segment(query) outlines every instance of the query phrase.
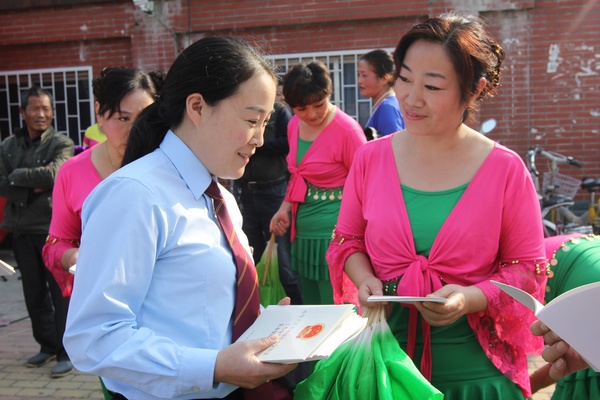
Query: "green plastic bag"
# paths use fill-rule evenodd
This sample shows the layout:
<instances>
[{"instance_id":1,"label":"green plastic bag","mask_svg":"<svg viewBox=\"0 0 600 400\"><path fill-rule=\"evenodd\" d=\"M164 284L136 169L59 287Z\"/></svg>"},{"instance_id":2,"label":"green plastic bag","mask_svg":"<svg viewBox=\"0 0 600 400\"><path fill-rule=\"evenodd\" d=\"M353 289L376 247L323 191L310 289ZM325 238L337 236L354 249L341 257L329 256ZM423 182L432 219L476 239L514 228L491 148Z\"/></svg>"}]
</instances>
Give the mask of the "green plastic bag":
<instances>
[{"instance_id":1,"label":"green plastic bag","mask_svg":"<svg viewBox=\"0 0 600 400\"><path fill-rule=\"evenodd\" d=\"M259 282L259 292L260 302L263 307L270 305L275 305L287 295L281 283L279 275L277 249L277 245L275 242L275 235L272 234L268 244L260 259L259 263L256 266L257 274Z\"/></svg>"},{"instance_id":2,"label":"green plastic bag","mask_svg":"<svg viewBox=\"0 0 600 400\"><path fill-rule=\"evenodd\" d=\"M369 322L364 330L357 336L336 349L330 357L317 363L313 372L307 379L299 383L294 392L294 400L442 400L444 395L427 381L399 345L385 320L383 306L374 310L370 308L365 310L365 317L368 313Z\"/></svg>"}]
</instances>

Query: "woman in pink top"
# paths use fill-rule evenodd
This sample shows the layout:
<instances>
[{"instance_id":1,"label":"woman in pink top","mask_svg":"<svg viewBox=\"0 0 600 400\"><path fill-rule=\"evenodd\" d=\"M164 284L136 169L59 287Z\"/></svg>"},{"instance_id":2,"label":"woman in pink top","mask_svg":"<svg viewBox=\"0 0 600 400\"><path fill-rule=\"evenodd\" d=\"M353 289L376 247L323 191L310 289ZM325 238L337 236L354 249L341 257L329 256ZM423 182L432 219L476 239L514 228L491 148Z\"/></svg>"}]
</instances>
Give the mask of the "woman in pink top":
<instances>
[{"instance_id":1,"label":"woman in pink top","mask_svg":"<svg viewBox=\"0 0 600 400\"><path fill-rule=\"evenodd\" d=\"M99 127L107 137L106 141L70 159L62 165L57 174L52 197L52 216L48 238L42 252L45 263L61 288L65 297L70 297L74 277L68 272L70 267L76 264L81 234L81 211L84 200L99 182L120 167L124 153L130 128L140 111L153 102L156 91L155 81L147 74L137 69L127 68L104 68L100 77L93 81L96 117ZM102 238L98 238L99 246L102 242Z\"/></svg>"},{"instance_id":2,"label":"woman in pink top","mask_svg":"<svg viewBox=\"0 0 600 400\"><path fill-rule=\"evenodd\" d=\"M406 124L405 130L366 144L357 153L347 181L335 234L327 254L336 302L356 300L356 287L361 306L368 307L383 305L366 301L370 295L440 296L448 299L446 303L418 302L411 306L392 303L388 320L396 338L424 375L449 399L521 399L531 396L526 354L542 343L533 340L528 328L534 315L494 286L491 279L517 286L542 300L546 271L542 226L536 192L527 170L517 154L485 137L466 125L477 101L493 94L499 83L504 52L475 17L446 14L417 25L401 39L394 53L397 75L395 89Z\"/></svg>"},{"instance_id":3,"label":"woman in pink top","mask_svg":"<svg viewBox=\"0 0 600 400\"><path fill-rule=\"evenodd\" d=\"M290 150L287 157L288 169L291 174L285 198L280 208L271 219L271 231L281 237L291 225L292 255L292 268L298 271L301 281L304 304L333 304L333 295L325 255L338 214L345 182L357 149L366 142L366 138L358 122L331 103L332 85L329 70L321 61L295 65L284 77L283 90L286 102L291 106L295 114L288 124L288 139Z\"/></svg>"}]
</instances>

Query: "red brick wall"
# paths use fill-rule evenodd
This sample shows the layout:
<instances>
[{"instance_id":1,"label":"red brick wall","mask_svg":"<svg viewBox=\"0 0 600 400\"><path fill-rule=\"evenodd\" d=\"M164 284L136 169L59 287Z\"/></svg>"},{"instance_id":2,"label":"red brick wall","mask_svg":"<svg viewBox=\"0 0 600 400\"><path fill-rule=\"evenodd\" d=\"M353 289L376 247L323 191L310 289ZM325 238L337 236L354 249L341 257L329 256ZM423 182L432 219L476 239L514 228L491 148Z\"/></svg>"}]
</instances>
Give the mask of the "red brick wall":
<instances>
[{"instance_id":1,"label":"red brick wall","mask_svg":"<svg viewBox=\"0 0 600 400\"><path fill-rule=\"evenodd\" d=\"M157 68L168 68L176 54L173 36L153 18L134 8L133 2L119 1L107 4L102 4L43 8L39 9L4 11L0 15L0 49L3 55L0 61L0 70L4 71L28 68L47 68L69 66L92 66L96 76L103 67L121 65L152 69Z\"/></svg>"},{"instance_id":2,"label":"red brick wall","mask_svg":"<svg viewBox=\"0 0 600 400\"><path fill-rule=\"evenodd\" d=\"M561 171L576 177L600 175L600 70L600 3L592 0L532 0L518 1L460 0L431 2L423 0L404 1L384 0L324 1L280 0L276 2L257 0L177 0L155 1L155 12L153 17L135 8L132 1L121 0L108 3L3 11L0 16L0 71L68 66L92 65L95 75L106 65L129 65L147 69L168 68L180 48L204 35L230 34L254 39L271 54L282 54L394 47L404 31L417 21L450 9L466 9L466 5L489 21L489 29L506 50L502 85L498 97L481 105L480 121L494 117L499 124L489 136L523 155L529 146L538 145L574 156L585 162L582 170L566 167Z\"/></svg>"}]
</instances>

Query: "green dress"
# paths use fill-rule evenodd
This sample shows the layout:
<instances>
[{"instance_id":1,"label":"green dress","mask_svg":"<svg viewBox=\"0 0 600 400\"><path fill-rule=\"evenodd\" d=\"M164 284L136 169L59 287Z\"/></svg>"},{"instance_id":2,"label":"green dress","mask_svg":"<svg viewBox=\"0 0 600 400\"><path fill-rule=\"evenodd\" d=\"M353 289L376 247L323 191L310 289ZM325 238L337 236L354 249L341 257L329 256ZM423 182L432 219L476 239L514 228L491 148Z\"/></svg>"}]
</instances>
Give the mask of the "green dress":
<instances>
[{"instance_id":1,"label":"green dress","mask_svg":"<svg viewBox=\"0 0 600 400\"><path fill-rule=\"evenodd\" d=\"M600 237L593 235L566 240L550 259L550 266L551 270L546 289L545 301L548 302L563 293L579 286L600 281ZM591 369L585 369L572 374L560 380L556 384L552 400L577 400L600 399L600 373L595 372Z\"/></svg>"},{"instance_id":2,"label":"green dress","mask_svg":"<svg viewBox=\"0 0 600 400\"><path fill-rule=\"evenodd\" d=\"M449 326L431 327L432 376L431 383L444 394L444 400L486 400L525 399L520 388L493 365L483 350L475 334L468 323L465 315ZM402 186L403 195L410 221L417 253L428 256L434 240L440 228L466 189L467 184L457 188L438 192L423 192ZM388 322L402 348L407 352L409 309L395 302ZM420 319L417 327L415 353L413 359L415 365L419 368L423 346Z\"/></svg>"},{"instance_id":3,"label":"green dress","mask_svg":"<svg viewBox=\"0 0 600 400\"><path fill-rule=\"evenodd\" d=\"M299 204L296 215L296 235L291 247L292 269L298 271L301 281L304 304L333 304L333 290L329 278L328 266L325 256L331 240L331 236L340 210L343 187L333 188L323 188L317 187L307 182L308 188L304 202ZM297 162L298 166L312 143L299 138L298 145Z\"/></svg>"}]
</instances>

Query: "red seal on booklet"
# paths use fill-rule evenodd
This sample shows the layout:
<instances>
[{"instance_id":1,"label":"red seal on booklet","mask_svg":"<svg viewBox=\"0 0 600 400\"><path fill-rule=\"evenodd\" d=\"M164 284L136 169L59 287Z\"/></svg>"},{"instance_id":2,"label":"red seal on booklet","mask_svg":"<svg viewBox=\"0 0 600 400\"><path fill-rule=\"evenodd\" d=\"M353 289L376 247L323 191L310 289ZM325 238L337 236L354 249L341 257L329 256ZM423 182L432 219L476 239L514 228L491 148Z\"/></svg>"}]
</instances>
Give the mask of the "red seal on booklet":
<instances>
[{"instance_id":1,"label":"red seal on booklet","mask_svg":"<svg viewBox=\"0 0 600 400\"><path fill-rule=\"evenodd\" d=\"M324 324L316 324L314 325L310 325L305 327L296 337L296 338L303 339L309 339L314 337L320 333L324 328Z\"/></svg>"}]
</instances>

